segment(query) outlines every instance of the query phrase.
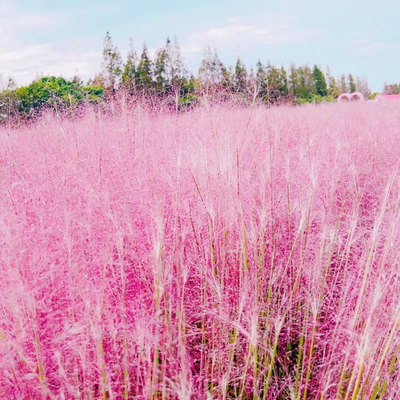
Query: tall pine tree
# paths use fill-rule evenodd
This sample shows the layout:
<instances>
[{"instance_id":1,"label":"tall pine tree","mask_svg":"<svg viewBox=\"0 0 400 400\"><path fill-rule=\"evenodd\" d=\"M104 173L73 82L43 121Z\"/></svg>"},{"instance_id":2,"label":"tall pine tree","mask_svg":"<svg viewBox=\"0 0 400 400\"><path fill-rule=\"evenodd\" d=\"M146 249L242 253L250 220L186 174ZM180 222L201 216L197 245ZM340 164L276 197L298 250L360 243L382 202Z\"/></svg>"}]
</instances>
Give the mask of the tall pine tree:
<instances>
[{"instance_id":1,"label":"tall pine tree","mask_svg":"<svg viewBox=\"0 0 400 400\"><path fill-rule=\"evenodd\" d=\"M122 86L131 93L134 89L136 84L137 72L136 70L138 58L135 50L134 49L132 40L130 44L130 49L127 56L126 62L123 69L122 76Z\"/></svg>"},{"instance_id":2,"label":"tall pine tree","mask_svg":"<svg viewBox=\"0 0 400 400\"><path fill-rule=\"evenodd\" d=\"M348 75L348 79L349 89L350 93L352 93L356 91L356 84L354 78L352 74L350 74Z\"/></svg>"},{"instance_id":3,"label":"tall pine tree","mask_svg":"<svg viewBox=\"0 0 400 400\"><path fill-rule=\"evenodd\" d=\"M230 78L230 74L228 70L225 66L220 59L216 50L212 51L210 47L208 47L205 56L203 57L199 71L199 79L201 83L201 86L207 90L211 88L215 89L220 88L230 89L231 85Z\"/></svg>"},{"instance_id":4,"label":"tall pine tree","mask_svg":"<svg viewBox=\"0 0 400 400\"><path fill-rule=\"evenodd\" d=\"M241 93L245 94L248 91L249 87L248 76L246 68L242 61L238 58L235 65L234 72L232 78L232 82L233 90L237 93Z\"/></svg>"},{"instance_id":5,"label":"tall pine tree","mask_svg":"<svg viewBox=\"0 0 400 400\"><path fill-rule=\"evenodd\" d=\"M120 83L122 72L122 59L119 51L117 47L113 43L111 36L108 31L104 39L103 48L103 77L105 84L105 89L112 91L118 89Z\"/></svg>"},{"instance_id":6,"label":"tall pine tree","mask_svg":"<svg viewBox=\"0 0 400 400\"><path fill-rule=\"evenodd\" d=\"M317 66L318 65L314 65L313 72L313 84L316 95L325 96L327 95L327 86L325 77L323 73Z\"/></svg>"},{"instance_id":7,"label":"tall pine tree","mask_svg":"<svg viewBox=\"0 0 400 400\"><path fill-rule=\"evenodd\" d=\"M152 77L153 71L153 64L151 59L148 53L147 45L144 43L142 52L139 61L137 69L136 78L136 85L139 89L147 91L153 88L154 84Z\"/></svg>"},{"instance_id":8,"label":"tall pine tree","mask_svg":"<svg viewBox=\"0 0 400 400\"><path fill-rule=\"evenodd\" d=\"M258 60L256 67L257 67L256 74L256 81L258 93L258 95L262 100L266 100L268 96L268 85L267 72L264 65L262 64L260 60Z\"/></svg>"}]
</instances>

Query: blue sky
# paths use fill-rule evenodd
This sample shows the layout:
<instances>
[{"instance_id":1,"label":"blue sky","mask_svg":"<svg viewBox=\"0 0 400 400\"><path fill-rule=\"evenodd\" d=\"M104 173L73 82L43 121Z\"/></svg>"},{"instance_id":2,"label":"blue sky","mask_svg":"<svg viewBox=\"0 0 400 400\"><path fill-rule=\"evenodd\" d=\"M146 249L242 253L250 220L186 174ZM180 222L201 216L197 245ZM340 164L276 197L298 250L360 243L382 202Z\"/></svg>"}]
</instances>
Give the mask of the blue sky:
<instances>
[{"instance_id":1,"label":"blue sky","mask_svg":"<svg viewBox=\"0 0 400 400\"><path fill-rule=\"evenodd\" d=\"M371 89L375 91L381 90L385 81L400 83L400 1L390 0L373 1L369 0L263 0L213 0L182 1L172 0L123 1L81 0L60 1L54 0L0 0L0 72L3 84L10 75L20 84L26 84L38 76L50 74L62 75L68 78L78 73L85 81L101 70L101 54L104 35L108 30L123 55L128 51L130 37L137 51L141 50L143 42L153 51L164 44L166 37L177 37L188 67L195 72L207 45L217 49L222 60L229 65L234 63L237 57L241 57L248 67L254 66L259 58L263 62L269 60L274 64L288 66L292 61L298 65L306 63L320 65L325 71L328 64L334 77L349 72L367 78Z\"/></svg>"}]
</instances>

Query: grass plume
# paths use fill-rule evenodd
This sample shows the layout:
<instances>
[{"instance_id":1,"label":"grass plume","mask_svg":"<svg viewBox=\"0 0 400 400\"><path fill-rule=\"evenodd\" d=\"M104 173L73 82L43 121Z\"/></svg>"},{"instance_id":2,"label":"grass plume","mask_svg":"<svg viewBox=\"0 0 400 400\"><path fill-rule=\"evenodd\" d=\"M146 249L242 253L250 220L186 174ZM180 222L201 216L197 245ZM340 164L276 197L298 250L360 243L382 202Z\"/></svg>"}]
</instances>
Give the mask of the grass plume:
<instances>
[{"instance_id":1,"label":"grass plume","mask_svg":"<svg viewBox=\"0 0 400 400\"><path fill-rule=\"evenodd\" d=\"M177 115L136 106L112 117L89 109L80 119L71 120L47 115L32 125L11 130L0 128L0 398L14 399L253 399L396 399L400 390L398 358L400 343L400 182L399 165L400 104L393 102L279 108L210 106Z\"/></svg>"}]
</instances>

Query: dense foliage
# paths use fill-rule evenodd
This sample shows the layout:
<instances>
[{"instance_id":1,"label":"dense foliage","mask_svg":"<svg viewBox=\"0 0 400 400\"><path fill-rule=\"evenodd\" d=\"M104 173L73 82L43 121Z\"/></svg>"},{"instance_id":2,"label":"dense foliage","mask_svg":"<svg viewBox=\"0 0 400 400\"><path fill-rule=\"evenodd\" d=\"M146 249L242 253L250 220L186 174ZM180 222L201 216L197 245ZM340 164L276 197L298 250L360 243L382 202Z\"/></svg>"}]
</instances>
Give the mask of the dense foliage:
<instances>
[{"instance_id":1,"label":"dense foliage","mask_svg":"<svg viewBox=\"0 0 400 400\"><path fill-rule=\"evenodd\" d=\"M101 101L105 90L101 87L92 85L84 85L77 79L69 81L61 77L44 77L32 82L30 85L21 87L15 89L9 88L0 93L0 121L7 121L15 119L30 119L35 117L47 109L58 112L62 112L66 110L70 110L83 103L95 103Z\"/></svg>"}]
</instances>

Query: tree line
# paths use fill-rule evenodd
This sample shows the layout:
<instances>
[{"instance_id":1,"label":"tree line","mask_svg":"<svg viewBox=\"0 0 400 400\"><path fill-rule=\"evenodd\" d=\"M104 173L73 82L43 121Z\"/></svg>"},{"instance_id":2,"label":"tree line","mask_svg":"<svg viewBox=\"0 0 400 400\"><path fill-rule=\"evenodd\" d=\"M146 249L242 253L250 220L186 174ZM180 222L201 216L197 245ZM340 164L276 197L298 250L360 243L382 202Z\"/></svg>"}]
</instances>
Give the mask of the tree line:
<instances>
[{"instance_id":1,"label":"tree line","mask_svg":"<svg viewBox=\"0 0 400 400\"><path fill-rule=\"evenodd\" d=\"M181 104L190 104L200 94L205 94L217 96L241 98L244 102L248 102L256 98L268 104L297 103L298 104L310 102L335 101L340 93L360 91L367 97L371 94L366 79L359 78L351 74L343 75L338 79L334 78L329 69L325 74L317 64L310 68L308 65L296 66L293 62L287 70L284 66L278 67L269 62L263 63L259 60L255 68L248 70L242 60L237 58L235 65L227 67L221 60L216 50L207 48L196 76L189 72L184 63L177 40L172 41L167 39L165 45L158 50L152 60L145 43L139 56L132 46L124 62L109 33L104 38L103 59L103 71L91 82L102 87L108 92L114 92L121 89L133 94L144 92L148 95L156 94L164 98L169 96L178 98Z\"/></svg>"},{"instance_id":2,"label":"tree line","mask_svg":"<svg viewBox=\"0 0 400 400\"><path fill-rule=\"evenodd\" d=\"M125 60L108 32L104 37L102 72L85 84L77 77L69 80L59 77L44 77L34 81L30 85L16 88L12 80L0 94L0 121L8 121L12 119L32 119L48 108L57 111L74 109L84 103L102 103L121 94L130 99L141 99L152 102L158 102L177 109L182 109L196 105L205 97L220 100L233 100L248 104L259 101L269 105L314 103L328 101L335 101L340 93L360 91L366 97L371 95L367 81L351 74L343 75L336 79L328 69L325 73L317 64L312 67L307 65L297 66L293 63L287 69L283 66L278 67L269 62L258 61L255 68L248 69L239 57L233 66L226 66L221 60L216 50L207 48L196 76L187 69L177 40L167 39L164 45L152 57L145 43L140 53L137 53L132 44ZM396 85L386 87L393 91L398 89Z\"/></svg>"}]
</instances>

